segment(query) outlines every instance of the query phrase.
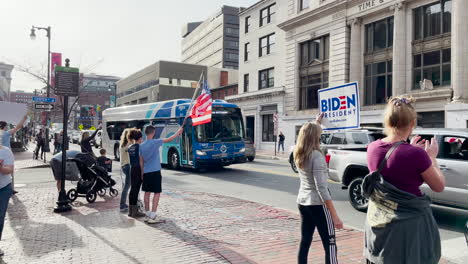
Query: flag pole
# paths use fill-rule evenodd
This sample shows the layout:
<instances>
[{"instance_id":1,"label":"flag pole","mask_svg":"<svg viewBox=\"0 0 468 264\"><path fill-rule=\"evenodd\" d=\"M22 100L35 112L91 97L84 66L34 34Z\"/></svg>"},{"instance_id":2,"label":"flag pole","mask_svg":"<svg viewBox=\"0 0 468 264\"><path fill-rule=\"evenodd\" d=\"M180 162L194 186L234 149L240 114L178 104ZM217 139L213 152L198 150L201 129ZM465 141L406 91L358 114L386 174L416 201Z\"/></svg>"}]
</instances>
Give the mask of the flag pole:
<instances>
[{"instance_id":1,"label":"flag pole","mask_svg":"<svg viewBox=\"0 0 468 264\"><path fill-rule=\"evenodd\" d=\"M184 126L187 119L191 113L194 103L197 93L201 86L204 81L204 71L202 71L200 78L198 82L197 88L196 88L194 93L192 99L190 106L187 112L186 116L182 125L183 126Z\"/></svg>"}]
</instances>

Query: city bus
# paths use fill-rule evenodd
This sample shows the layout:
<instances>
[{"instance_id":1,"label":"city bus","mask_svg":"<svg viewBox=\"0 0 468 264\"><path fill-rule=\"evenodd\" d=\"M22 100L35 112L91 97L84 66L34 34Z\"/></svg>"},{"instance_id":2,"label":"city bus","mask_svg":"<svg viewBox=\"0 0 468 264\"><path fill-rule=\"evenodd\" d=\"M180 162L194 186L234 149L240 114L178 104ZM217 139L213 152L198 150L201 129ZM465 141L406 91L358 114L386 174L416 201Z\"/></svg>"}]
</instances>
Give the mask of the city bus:
<instances>
[{"instance_id":1,"label":"city bus","mask_svg":"<svg viewBox=\"0 0 468 264\"><path fill-rule=\"evenodd\" d=\"M227 165L246 162L245 149L245 132L241 110L237 105L214 99L212 107L212 122L193 127L190 116L186 121L183 133L171 142L165 144L160 148L161 162L173 169L178 169L182 167L197 168ZM143 130L146 125L153 125L156 129L155 138L168 138L177 131L183 123L191 104L191 99L178 99L174 100L137 105L131 105L106 109L103 113L103 124L102 142L103 146L109 153L113 152L117 161L120 157L119 146L119 140L124 129L136 127Z\"/></svg>"}]
</instances>

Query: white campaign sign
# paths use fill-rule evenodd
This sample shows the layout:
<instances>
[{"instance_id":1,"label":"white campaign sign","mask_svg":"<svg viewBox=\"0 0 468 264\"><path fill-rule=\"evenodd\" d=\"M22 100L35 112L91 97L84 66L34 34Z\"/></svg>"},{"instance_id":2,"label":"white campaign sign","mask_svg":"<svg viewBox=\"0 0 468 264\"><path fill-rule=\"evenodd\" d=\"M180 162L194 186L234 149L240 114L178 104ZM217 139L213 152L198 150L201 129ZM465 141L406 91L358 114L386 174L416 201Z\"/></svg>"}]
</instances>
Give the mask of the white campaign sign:
<instances>
[{"instance_id":1,"label":"white campaign sign","mask_svg":"<svg viewBox=\"0 0 468 264\"><path fill-rule=\"evenodd\" d=\"M319 105L320 112L325 114L322 124L326 127L324 130L339 130L356 128L360 128L360 103L358 83L355 82L335 87L325 88L318 91Z\"/></svg>"},{"instance_id":2,"label":"white campaign sign","mask_svg":"<svg viewBox=\"0 0 468 264\"><path fill-rule=\"evenodd\" d=\"M10 124L14 124L14 125L21 121L24 116L27 112L27 105L25 104L13 103L1 101L0 104L0 121L4 121Z\"/></svg>"}]
</instances>

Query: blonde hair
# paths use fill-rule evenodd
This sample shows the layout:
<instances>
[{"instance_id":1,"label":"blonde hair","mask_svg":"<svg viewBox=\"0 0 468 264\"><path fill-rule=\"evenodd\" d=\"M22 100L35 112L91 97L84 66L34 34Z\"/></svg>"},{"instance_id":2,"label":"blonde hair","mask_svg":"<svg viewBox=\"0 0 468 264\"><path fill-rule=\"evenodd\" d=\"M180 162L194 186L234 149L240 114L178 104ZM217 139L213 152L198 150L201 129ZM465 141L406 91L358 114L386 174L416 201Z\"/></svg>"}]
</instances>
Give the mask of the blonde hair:
<instances>
[{"instance_id":1,"label":"blonde hair","mask_svg":"<svg viewBox=\"0 0 468 264\"><path fill-rule=\"evenodd\" d=\"M129 144L128 135L130 130L131 130L130 128L126 128L122 133L120 141L120 146L121 148L125 147Z\"/></svg>"},{"instance_id":2,"label":"blonde hair","mask_svg":"<svg viewBox=\"0 0 468 264\"><path fill-rule=\"evenodd\" d=\"M385 111L384 118L384 123L385 133L388 135L393 135L398 133L398 131L409 129L411 125L413 125L416 120L417 116L416 110L414 108L415 99L411 97L391 97L388 101Z\"/></svg>"},{"instance_id":3,"label":"blonde hair","mask_svg":"<svg viewBox=\"0 0 468 264\"><path fill-rule=\"evenodd\" d=\"M296 145L294 151L293 156L294 154L294 160L298 168L303 169L306 161L310 156L314 150L320 150L320 138L322 133L322 129L319 125L311 123L305 123L301 128L299 132Z\"/></svg>"}]
</instances>

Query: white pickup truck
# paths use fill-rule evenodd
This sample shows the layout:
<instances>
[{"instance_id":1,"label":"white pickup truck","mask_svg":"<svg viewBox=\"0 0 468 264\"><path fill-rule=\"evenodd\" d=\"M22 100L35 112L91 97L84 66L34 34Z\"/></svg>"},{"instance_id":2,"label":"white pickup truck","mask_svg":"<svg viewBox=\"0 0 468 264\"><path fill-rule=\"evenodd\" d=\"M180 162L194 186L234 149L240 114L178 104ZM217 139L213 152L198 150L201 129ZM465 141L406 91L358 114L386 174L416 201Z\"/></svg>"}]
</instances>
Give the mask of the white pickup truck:
<instances>
[{"instance_id":1,"label":"white pickup truck","mask_svg":"<svg viewBox=\"0 0 468 264\"><path fill-rule=\"evenodd\" d=\"M435 137L439 145L438 163L446 178L446 186L444 191L440 193L433 192L427 185L423 184L420 189L429 196L430 196L434 203L468 209L468 129L415 129L413 135L419 135L426 140ZM369 173L367 165L367 158L366 147L361 149L335 150L329 150L327 159L329 168L329 175L330 179L342 183L343 189L347 189L350 202L353 207L358 210L363 211L367 210L367 201L361 194L361 186L363 177Z\"/></svg>"}]
</instances>

